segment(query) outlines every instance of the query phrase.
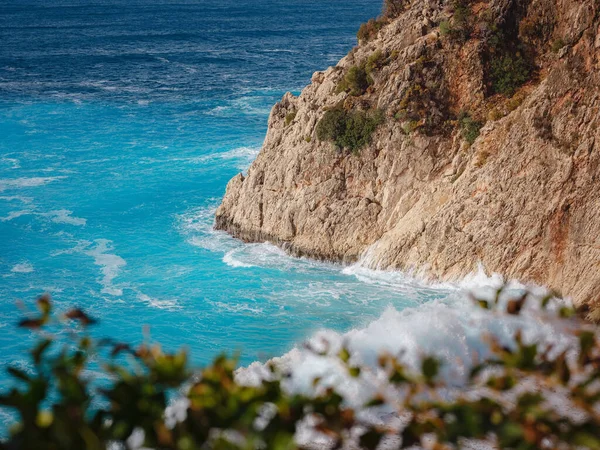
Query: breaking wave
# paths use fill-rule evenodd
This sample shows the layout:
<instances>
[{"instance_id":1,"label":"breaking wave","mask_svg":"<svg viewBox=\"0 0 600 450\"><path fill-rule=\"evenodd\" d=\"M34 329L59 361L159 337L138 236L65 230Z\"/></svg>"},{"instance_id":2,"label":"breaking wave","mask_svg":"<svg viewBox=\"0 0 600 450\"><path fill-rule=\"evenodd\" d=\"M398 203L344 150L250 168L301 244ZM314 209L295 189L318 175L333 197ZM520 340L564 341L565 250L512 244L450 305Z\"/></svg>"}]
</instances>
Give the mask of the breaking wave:
<instances>
[{"instance_id":1,"label":"breaking wave","mask_svg":"<svg viewBox=\"0 0 600 450\"><path fill-rule=\"evenodd\" d=\"M215 205L191 211L180 217L181 231L187 234L189 243L205 250L221 253L223 262L232 268L242 270L254 268L288 271L316 270L322 276L329 273L335 280L309 282L301 289L295 285L292 292L286 292L286 302L307 302L318 307L334 308L337 303L343 305L354 304L362 291L365 295L359 313L371 304L388 303L376 317L346 332L323 328L314 332L309 340L311 348L325 349L326 356L320 356L309 350L300 342L282 356L270 360L291 373L290 388L299 392L311 391L314 378L320 378L325 385L341 386L348 399L358 404L372 394L376 386L377 358L382 354L398 355L409 367L416 368L424 355L434 355L447 362L444 375L449 383L459 384L478 361L490 355L489 340L490 335L509 346L517 330L521 330L525 341L553 343L557 349L565 347L569 342L570 336L564 333L532 302L521 317L500 315L478 308L472 298L492 298L500 287L504 286L503 302L527 289L536 295L546 295L546 289L506 279L497 274L487 274L481 266L460 281L432 283L416 275L402 272L370 269L364 259L351 266L329 264L292 257L279 248L269 243L244 244L212 228ZM356 380L349 377L336 358L341 346L348 347L354 361L372 367L373 374ZM251 385L268 376L271 371L261 362L255 362L237 372L239 380ZM218 309L239 312L249 307L245 305L219 303ZM405 299L401 306L392 299Z\"/></svg>"},{"instance_id":2,"label":"breaking wave","mask_svg":"<svg viewBox=\"0 0 600 450\"><path fill-rule=\"evenodd\" d=\"M535 342L554 345L554 351L559 352L573 344L573 337L557 324L548 313L542 312L536 302L530 302L521 316L509 316L482 309L476 305L468 291L460 289L444 299L401 310L389 306L381 316L364 327L341 333L325 329L318 331L304 344L297 345L283 356L268 361L290 375L288 387L292 392L309 393L314 390L314 380L319 377L321 386L336 386L349 403L356 407L360 406L376 392L378 385L378 357L385 354L395 356L413 370L417 370L424 355L433 355L445 362L442 375L450 386L461 386L465 381L472 367L485 358L490 357L490 337L496 338L502 345L513 346L515 332L521 331L524 342ZM256 362L237 371L237 379L244 384L255 385L272 374L265 363ZM342 346L347 348L351 355L351 362L369 367L371 371L356 378L350 376L337 357ZM487 287L480 284L471 294L484 298L490 297L497 289L492 279ZM503 303L516 294L515 290L508 289L502 296Z\"/></svg>"}]
</instances>

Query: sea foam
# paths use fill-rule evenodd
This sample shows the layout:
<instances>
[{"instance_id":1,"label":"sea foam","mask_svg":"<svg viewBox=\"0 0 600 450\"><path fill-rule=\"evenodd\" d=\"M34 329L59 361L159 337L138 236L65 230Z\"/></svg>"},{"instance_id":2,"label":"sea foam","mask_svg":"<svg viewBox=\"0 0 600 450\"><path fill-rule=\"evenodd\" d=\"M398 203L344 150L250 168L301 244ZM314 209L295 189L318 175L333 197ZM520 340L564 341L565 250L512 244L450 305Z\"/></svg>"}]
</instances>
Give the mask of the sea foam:
<instances>
[{"instance_id":1,"label":"sea foam","mask_svg":"<svg viewBox=\"0 0 600 450\"><path fill-rule=\"evenodd\" d=\"M54 177L32 177L28 178L24 177L18 178L10 178L0 179L0 192L10 189L20 189L25 188L42 186L49 183L63 179L68 178L65 176L58 176Z\"/></svg>"},{"instance_id":2,"label":"sea foam","mask_svg":"<svg viewBox=\"0 0 600 450\"><path fill-rule=\"evenodd\" d=\"M558 350L571 343L571 337L559 329L532 301L521 317L501 315L479 308L472 298L492 298L500 287L504 286L503 302L527 289L537 295L545 295L546 289L512 280L506 280L498 274L487 274L481 265L464 278L450 282L431 282L421 274L369 268L366 258L351 266L328 264L291 257L278 247L268 243L244 244L212 229L214 207L193 210L181 219L185 230L191 237L191 243L211 251L224 252L223 261L231 267L240 269L255 267L298 271L306 267L339 273L355 279L369 287L369 292L374 288L384 290L386 295L415 300L407 308L400 309L390 304L377 319L344 333L326 329L316 332L308 340L310 347L325 350L325 356L320 356L300 342L283 356L269 360L291 374L288 384L289 390L306 393L314 389L313 379L321 378L321 385L337 386L349 402L359 404L378 388L377 358L384 353L398 356L409 367L417 370L423 355L434 355L446 362L443 370L445 379L452 384L461 385L474 364L490 355L489 338L493 337L505 345L511 345L516 331L520 330L525 341L554 344ZM305 292L295 291L288 300L297 295L301 301L320 299L329 303L338 301L345 288L334 283L311 283ZM352 356L352 361L371 367L372 372L356 379L349 376L336 357L341 346L347 346ZM264 363L256 362L237 372L238 381L253 385L271 375Z\"/></svg>"},{"instance_id":3,"label":"sea foam","mask_svg":"<svg viewBox=\"0 0 600 450\"><path fill-rule=\"evenodd\" d=\"M357 263L340 269L342 273L369 285L376 285L405 297L429 291L438 294L438 299L400 310L389 305L380 317L361 327L342 333L327 329L318 331L304 343L299 344L282 356L268 361L291 375L286 385L293 392L309 393L315 390L314 379L321 379L320 386L336 386L349 402L357 407L378 389L380 376L377 362L379 357L386 354L396 356L411 369L417 370L423 357L427 355L435 356L444 362L443 375L446 382L459 386L463 384L472 367L480 361L491 356L490 337L507 346L514 345L515 332L521 331L524 341L555 345L555 353L573 344L573 337L558 325L551 314L542 311L535 299L547 294L548 290L540 286L526 285L515 280L506 280L498 274L487 275L481 264L472 274L454 282L432 283L421 277L398 271L370 269L364 266L369 263L364 257ZM492 299L501 288L500 307L510 299L527 291L533 295L521 316L510 316L478 308L474 299ZM270 377L271 372L264 363L256 362L237 372L238 381L245 384L255 384ZM370 367L372 371L356 379L349 375L336 356L343 346L351 352L351 362ZM569 300L555 299L551 311Z\"/></svg>"},{"instance_id":4,"label":"sea foam","mask_svg":"<svg viewBox=\"0 0 600 450\"><path fill-rule=\"evenodd\" d=\"M72 216L73 212L69 210L61 209L63 210L56 210L48 212L43 214L44 216L50 218L51 222L62 224L67 224L77 226L85 226L87 222L86 218L81 218Z\"/></svg>"},{"instance_id":5,"label":"sea foam","mask_svg":"<svg viewBox=\"0 0 600 450\"><path fill-rule=\"evenodd\" d=\"M25 263L20 263L13 266L11 270L12 273L30 273L34 272L34 268L33 265L27 262L23 262Z\"/></svg>"},{"instance_id":6,"label":"sea foam","mask_svg":"<svg viewBox=\"0 0 600 450\"><path fill-rule=\"evenodd\" d=\"M103 287L101 292L107 294L120 297L123 293L123 289L117 285L113 284L113 280L118 276L122 267L126 266L126 262L123 258L113 253L109 253L113 250L112 241L105 239L96 239L94 247L84 250L85 254L94 258L94 263L101 268L102 278L99 280Z\"/></svg>"},{"instance_id":7,"label":"sea foam","mask_svg":"<svg viewBox=\"0 0 600 450\"><path fill-rule=\"evenodd\" d=\"M160 309L171 310L180 309L181 307L176 300L172 299L162 299L154 298L140 292L138 292L137 296L138 300L148 304L149 306Z\"/></svg>"},{"instance_id":8,"label":"sea foam","mask_svg":"<svg viewBox=\"0 0 600 450\"><path fill-rule=\"evenodd\" d=\"M269 361L290 375L287 387L292 392L310 393L315 389L313 381L319 377L321 386L335 386L350 404L358 407L379 389L381 378L377 363L379 356L386 354L396 356L411 369L417 370L423 357L427 355L433 355L444 361L443 376L446 382L454 386L461 386L474 365L491 354L489 337L497 339L502 345L513 346L515 332L521 331L524 342L537 342L543 344L554 344L556 352L573 344L573 338L532 301L521 316L506 316L479 308L467 291L461 289L444 299L401 310L389 306L381 316L364 327L341 333L325 329L317 332L304 344L297 345L283 356ZM270 377L270 372L264 363L256 362L236 372L238 381L245 384L255 384ZM357 378L351 377L336 356L343 346L349 350L352 363L361 364L371 369ZM503 295L504 302L518 292L508 290ZM482 296L490 295L484 287L480 286Z\"/></svg>"}]
</instances>

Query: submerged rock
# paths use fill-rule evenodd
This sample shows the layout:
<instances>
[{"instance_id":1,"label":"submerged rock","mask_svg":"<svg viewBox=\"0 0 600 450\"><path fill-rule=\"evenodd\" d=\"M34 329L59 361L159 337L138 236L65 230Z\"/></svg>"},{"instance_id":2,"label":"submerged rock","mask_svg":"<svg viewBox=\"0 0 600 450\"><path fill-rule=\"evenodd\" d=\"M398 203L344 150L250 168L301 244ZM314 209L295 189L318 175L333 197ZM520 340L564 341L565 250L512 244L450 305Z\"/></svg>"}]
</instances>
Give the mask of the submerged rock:
<instances>
[{"instance_id":1,"label":"submerged rock","mask_svg":"<svg viewBox=\"0 0 600 450\"><path fill-rule=\"evenodd\" d=\"M429 0L408 6L397 18L380 19L381 27L332 68L314 74L310 83L297 98L288 92L272 110L264 146L246 174L232 178L216 215L216 227L246 241L271 241L298 255L344 262L356 261L369 247L367 263L377 269L420 269L433 279L455 279L473 271L480 262L488 270L513 278L547 285L594 309L600 293L600 65L600 4L594 0L493 0L481 2ZM384 110L385 120L371 136L370 143L354 153L319 138L316 125L332 107L352 111ZM352 66L367 71L368 86L352 90L340 86Z\"/></svg>"}]
</instances>

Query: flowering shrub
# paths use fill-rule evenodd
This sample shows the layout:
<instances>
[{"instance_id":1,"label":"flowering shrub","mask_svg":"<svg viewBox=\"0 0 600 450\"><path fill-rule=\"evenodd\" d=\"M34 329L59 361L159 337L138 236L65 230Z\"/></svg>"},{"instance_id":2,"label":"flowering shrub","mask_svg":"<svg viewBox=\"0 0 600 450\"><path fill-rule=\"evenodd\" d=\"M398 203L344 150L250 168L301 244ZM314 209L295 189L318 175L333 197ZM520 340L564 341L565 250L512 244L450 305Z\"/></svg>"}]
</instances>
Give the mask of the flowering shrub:
<instances>
[{"instance_id":1,"label":"flowering shrub","mask_svg":"<svg viewBox=\"0 0 600 450\"><path fill-rule=\"evenodd\" d=\"M526 341L518 331L512 346L489 340L492 356L476 363L460 389L445 384L440 370L450 362L423 355L419 370L411 370L393 355L381 355L377 364L379 387L360 407L352 407L336 388L322 385L320 379L313 380L314 392L302 395L286 387L287 373L268 363L269 375L251 387L235 379L236 360L221 355L194 376L184 352L166 353L157 345L144 344L136 347L109 339L92 340L86 332L96 321L78 308L55 314L48 296L37 299L37 313L21 320L18 325L38 334L38 343L29 351L34 370L27 372L11 366L8 370L18 385L0 397L1 406L16 411L19 421L0 447L8 449L116 449L140 447L160 449L200 449L401 448L427 444L427 448L445 449L464 446L472 440L484 440L497 447L525 449L585 448L600 449L600 346L595 326L579 321L567 307L546 311L552 300L549 296L539 300L542 316L557 322L571 337L570 344L561 349ZM500 302L502 290L492 299L474 301L492 314L520 315L526 304L537 300L527 293ZM336 355L340 365L350 378L359 378L374 369L355 363L349 350L342 347ZM98 361L111 382L106 386L94 386L85 374L92 361ZM59 342L52 334L58 327L67 328L69 342ZM168 397L178 396L174 406L168 404Z\"/></svg>"}]
</instances>

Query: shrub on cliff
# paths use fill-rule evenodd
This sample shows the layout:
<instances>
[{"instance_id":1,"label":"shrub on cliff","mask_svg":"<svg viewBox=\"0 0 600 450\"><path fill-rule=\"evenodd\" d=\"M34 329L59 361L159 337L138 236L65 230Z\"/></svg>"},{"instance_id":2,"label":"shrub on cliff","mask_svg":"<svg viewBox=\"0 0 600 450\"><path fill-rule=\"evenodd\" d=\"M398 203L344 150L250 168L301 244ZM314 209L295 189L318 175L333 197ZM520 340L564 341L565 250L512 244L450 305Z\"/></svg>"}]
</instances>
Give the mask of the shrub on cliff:
<instances>
[{"instance_id":1,"label":"shrub on cliff","mask_svg":"<svg viewBox=\"0 0 600 450\"><path fill-rule=\"evenodd\" d=\"M348 71L338 85L336 91L337 93L344 92L349 92L350 95L357 96L363 95L373 81L366 69L365 64L360 64L362 65L350 67Z\"/></svg>"},{"instance_id":2,"label":"shrub on cliff","mask_svg":"<svg viewBox=\"0 0 600 450\"><path fill-rule=\"evenodd\" d=\"M492 28L493 32L485 39L484 56L487 82L490 89L490 93L511 96L524 84L534 75L535 66L533 55L535 51L532 45L522 40L516 28L526 21L516 22L520 25L515 25L510 21L506 20L500 24L493 24Z\"/></svg>"},{"instance_id":3,"label":"shrub on cliff","mask_svg":"<svg viewBox=\"0 0 600 450\"><path fill-rule=\"evenodd\" d=\"M297 112L295 111L291 111L285 115L285 125L286 127L290 125L294 120L296 118Z\"/></svg>"},{"instance_id":4,"label":"shrub on cliff","mask_svg":"<svg viewBox=\"0 0 600 450\"><path fill-rule=\"evenodd\" d=\"M490 65L490 74L491 84L493 92L509 96L513 94L521 86L529 80L531 71L530 66L521 53L517 51L514 53L507 52L492 58Z\"/></svg>"},{"instance_id":5,"label":"shrub on cliff","mask_svg":"<svg viewBox=\"0 0 600 450\"><path fill-rule=\"evenodd\" d=\"M431 105L440 105L440 101L436 97L440 90L430 90L418 81L408 87L404 92L398 105L398 109L394 116L398 120L402 122L402 127L405 133L409 134L418 129L425 134L432 134L438 132L443 132L443 126L439 123L440 117L435 117L431 112Z\"/></svg>"},{"instance_id":6,"label":"shrub on cliff","mask_svg":"<svg viewBox=\"0 0 600 450\"><path fill-rule=\"evenodd\" d=\"M406 0L384 0L382 15L375 19L371 19L367 22L361 25L357 34L358 43L367 42L376 37L378 32L392 19L396 18L410 6L410 2Z\"/></svg>"},{"instance_id":7,"label":"shrub on cliff","mask_svg":"<svg viewBox=\"0 0 600 450\"><path fill-rule=\"evenodd\" d=\"M470 114L464 112L459 115L458 119L462 137L471 145L472 145L480 134L480 130L484 124L478 121L473 119Z\"/></svg>"},{"instance_id":8,"label":"shrub on cliff","mask_svg":"<svg viewBox=\"0 0 600 450\"><path fill-rule=\"evenodd\" d=\"M392 19L397 17L407 9L410 5L410 0L384 0L383 11L383 17Z\"/></svg>"},{"instance_id":9,"label":"shrub on cliff","mask_svg":"<svg viewBox=\"0 0 600 450\"><path fill-rule=\"evenodd\" d=\"M440 32L442 36L446 36L458 42L464 42L469 39L472 31L472 24L473 14L468 0L455 0L452 4L453 13L451 19L440 22Z\"/></svg>"},{"instance_id":10,"label":"shrub on cliff","mask_svg":"<svg viewBox=\"0 0 600 450\"><path fill-rule=\"evenodd\" d=\"M382 20L378 19L371 19L367 22L362 24L359 29L357 33L357 38L360 44L362 42L367 42L376 37L378 32L384 26L386 22Z\"/></svg>"},{"instance_id":11,"label":"shrub on cliff","mask_svg":"<svg viewBox=\"0 0 600 450\"><path fill-rule=\"evenodd\" d=\"M363 147L370 143L372 134L383 121L384 117L382 112L378 110L366 111L347 111L339 106L325 112L323 117L317 125L317 137L323 141L331 141L338 147L342 149L347 149L355 153Z\"/></svg>"},{"instance_id":12,"label":"shrub on cliff","mask_svg":"<svg viewBox=\"0 0 600 450\"><path fill-rule=\"evenodd\" d=\"M339 83L336 89L336 93L347 92L353 96L362 96L374 82L373 78L373 74L387 63L386 55L380 50L376 50L365 60L359 65L350 67Z\"/></svg>"},{"instance_id":13,"label":"shrub on cliff","mask_svg":"<svg viewBox=\"0 0 600 450\"><path fill-rule=\"evenodd\" d=\"M385 440L388 448L407 448L415 445L441 449L469 446L469 440L485 440L496 448L534 449L545 448L579 448L600 449L600 345L597 328L572 318L573 311L552 301L549 296L541 299L522 293L505 293L501 290L486 299L473 300L482 308L490 311L481 314L520 316L525 310L538 309L537 318L565 334L559 347L534 342L517 330L513 342L490 341L461 386L445 385L441 371L451 363L425 355L413 370L393 355L382 355L370 365L358 363L349 348L327 350L305 347L316 358L333 361L349 383L377 380L363 402L352 407L338 384L328 385L320 377L313 381L314 392L296 393L287 382L288 375L271 362L262 380L251 386L236 381L235 360L222 356L193 376L185 352L166 353L157 345L143 344L138 347L108 339L92 339L86 331L95 321L79 308L56 315L47 296L37 301L38 313L22 319L18 325L38 333L38 341L30 352L31 369L7 368L18 386L0 396L0 405L17 413L18 422L0 445L4 449L67 450L92 450L146 448L171 450L214 449L267 449L348 448L375 449ZM100 365L107 381L98 386L89 380L90 365ZM168 397L180 398L168 408ZM55 336L67 337L61 343Z\"/></svg>"},{"instance_id":14,"label":"shrub on cliff","mask_svg":"<svg viewBox=\"0 0 600 450\"><path fill-rule=\"evenodd\" d=\"M364 68L367 75L372 81L372 74L378 70L379 70L385 65L386 61L386 57L382 51L378 49L369 56L364 64Z\"/></svg>"}]
</instances>

